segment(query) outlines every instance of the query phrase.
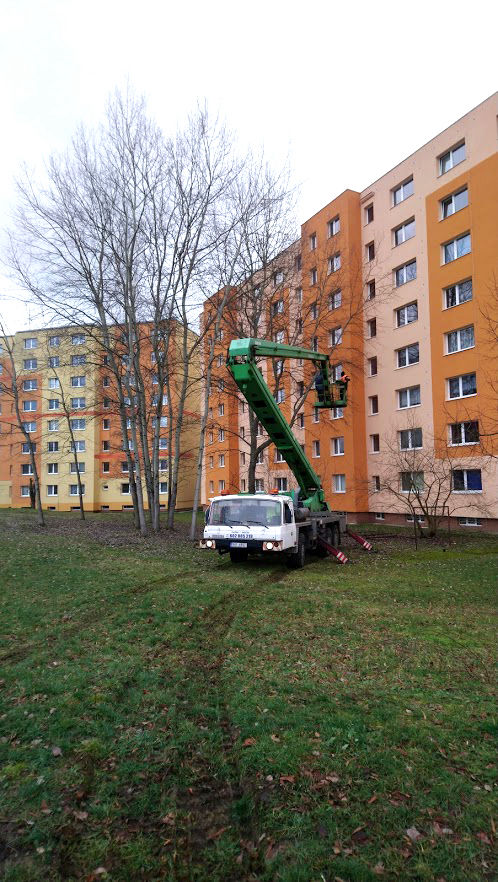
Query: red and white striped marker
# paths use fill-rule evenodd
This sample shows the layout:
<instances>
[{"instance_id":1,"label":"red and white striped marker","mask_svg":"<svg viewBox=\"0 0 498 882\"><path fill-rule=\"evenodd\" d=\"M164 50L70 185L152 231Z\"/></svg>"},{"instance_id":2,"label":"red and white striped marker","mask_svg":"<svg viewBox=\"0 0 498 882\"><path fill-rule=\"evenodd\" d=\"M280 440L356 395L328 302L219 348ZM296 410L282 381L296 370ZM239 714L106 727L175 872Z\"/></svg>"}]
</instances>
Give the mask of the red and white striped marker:
<instances>
[{"instance_id":1,"label":"red and white striped marker","mask_svg":"<svg viewBox=\"0 0 498 882\"><path fill-rule=\"evenodd\" d=\"M348 528L347 533L367 551L372 551L372 545L365 538L360 536L360 535L353 532Z\"/></svg>"},{"instance_id":2,"label":"red and white striped marker","mask_svg":"<svg viewBox=\"0 0 498 882\"><path fill-rule=\"evenodd\" d=\"M338 549L328 543L321 538L319 538L320 544L327 549L327 551L337 559L339 563L344 564L348 563L348 559L344 553Z\"/></svg>"}]
</instances>

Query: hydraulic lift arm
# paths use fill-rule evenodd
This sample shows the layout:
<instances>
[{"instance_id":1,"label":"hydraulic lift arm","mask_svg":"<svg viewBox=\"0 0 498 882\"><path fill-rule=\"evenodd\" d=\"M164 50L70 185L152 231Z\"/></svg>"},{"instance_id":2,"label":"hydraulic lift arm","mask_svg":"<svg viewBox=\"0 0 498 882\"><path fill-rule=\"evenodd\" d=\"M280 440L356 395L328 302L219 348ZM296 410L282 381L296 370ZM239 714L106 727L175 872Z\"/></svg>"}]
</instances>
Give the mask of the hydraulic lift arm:
<instances>
[{"instance_id":1,"label":"hydraulic lift arm","mask_svg":"<svg viewBox=\"0 0 498 882\"><path fill-rule=\"evenodd\" d=\"M257 363L257 358L262 357L282 359L291 358L311 360L317 368L315 383L318 395L315 406L322 408L347 407L347 391L348 377L332 383L330 379L330 367L328 355L299 347L280 344L254 338L232 340L229 348L226 365L236 384L293 473L298 483L303 497L301 505L313 511L322 511L328 509L320 481L281 411L263 377Z\"/></svg>"}]
</instances>

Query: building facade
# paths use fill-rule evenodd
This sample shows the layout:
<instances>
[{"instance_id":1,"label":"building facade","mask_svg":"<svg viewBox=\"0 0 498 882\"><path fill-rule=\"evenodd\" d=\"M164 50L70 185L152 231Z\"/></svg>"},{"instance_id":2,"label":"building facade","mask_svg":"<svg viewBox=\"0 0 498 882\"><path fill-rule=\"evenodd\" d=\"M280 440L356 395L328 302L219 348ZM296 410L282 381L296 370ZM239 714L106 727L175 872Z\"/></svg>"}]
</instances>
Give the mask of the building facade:
<instances>
[{"instance_id":1,"label":"building facade","mask_svg":"<svg viewBox=\"0 0 498 882\"><path fill-rule=\"evenodd\" d=\"M129 479L129 465L123 442L123 425L115 379L106 350L100 343L98 330L91 326L40 329L17 333L12 337L0 339L0 508L30 506L34 474L29 446L33 446L43 509L65 511L80 508L78 473L82 487L84 508L88 511L119 511L133 508ZM160 508L167 508L170 458L174 451L174 419L179 383L173 371L168 384L169 397L163 393L158 412L157 377L150 328L144 324L140 329L140 351L141 377L145 378L148 438L151 443L158 421ZM176 508L185 509L192 507L198 442L199 387L193 383L185 404L185 413L180 445L180 468ZM120 329L114 329L115 353L128 384L124 386L126 413L124 419L132 459L143 455L140 438L134 437L131 417L137 380L129 371L129 359ZM174 327L170 335L171 363L180 357L180 343ZM147 508L147 497L144 484L144 501ZM20 420L16 411L16 395Z\"/></svg>"},{"instance_id":2,"label":"building facade","mask_svg":"<svg viewBox=\"0 0 498 882\"><path fill-rule=\"evenodd\" d=\"M432 474L438 484L437 507L457 525L498 529L498 373L496 337L490 317L498 311L498 98L496 93L361 192L347 190L302 224L300 239L274 262L274 273L267 281L257 335L329 353L335 373L344 367L351 378L349 405L344 411L319 411L313 407L313 393L300 397L311 386L313 366L297 363L278 379L271 363L260 367L322 481L330 506L347 511L351 520L373 520L403 524L418 517L410 503L415 489ZM217 492L247 490L250 449L247 408L230 384L223 362L229 339L243 335L243 324L234 322L229 309L241 316L243 290L227 309L221 325L210 397L203 487L204 501ZM296 483L271 444L260 455L256 470L256 490L291 489Z\"/></svg>"}]
</instances>

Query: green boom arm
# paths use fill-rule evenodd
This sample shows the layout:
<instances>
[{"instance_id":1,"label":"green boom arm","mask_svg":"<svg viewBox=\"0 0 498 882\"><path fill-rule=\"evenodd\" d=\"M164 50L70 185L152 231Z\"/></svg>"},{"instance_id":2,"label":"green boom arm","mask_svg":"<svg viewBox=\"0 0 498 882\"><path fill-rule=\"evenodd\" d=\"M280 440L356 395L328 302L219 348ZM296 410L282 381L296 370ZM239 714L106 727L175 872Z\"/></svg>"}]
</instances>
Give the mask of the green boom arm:
<instances>
[{"instance_id":1,"label":"green boom arm","mask_svg":"<svg viewBox=\"0 0 498 882\"><path fill-rule=\"evenodd\" d=\"M316 365L320 375L318 384L319 398L315 405L322 408L343 407L347 405L347 378L335 383L338 393L337 397L333 398L328 355L311 350L252 338L232 340L228 352L227 367L238 387L295 476L304 498L301 504L313 510L324 510L328 508L319 479L277 404L261 373L256 361L257 357L283 358L295 358L311 360Z\"/></svg>"}]
</instances>

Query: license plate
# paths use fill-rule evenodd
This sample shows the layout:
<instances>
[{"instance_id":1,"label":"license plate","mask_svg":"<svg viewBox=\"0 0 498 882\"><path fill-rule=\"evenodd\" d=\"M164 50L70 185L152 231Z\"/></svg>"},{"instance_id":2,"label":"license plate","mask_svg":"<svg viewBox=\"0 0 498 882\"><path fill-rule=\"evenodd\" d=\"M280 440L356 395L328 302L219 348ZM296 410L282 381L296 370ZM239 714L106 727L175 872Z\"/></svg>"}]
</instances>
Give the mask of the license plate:
<instances>
[{"instance_id":1,"label":"license plate","mask_svg":"<svg viewBox=\"0 0 498 882\"><path fill-rule=\"evenodd\" d=\"M230 542L230 547L233 548L247 548L247 543L245 542Z\"/></svg>"}]
</instances>

